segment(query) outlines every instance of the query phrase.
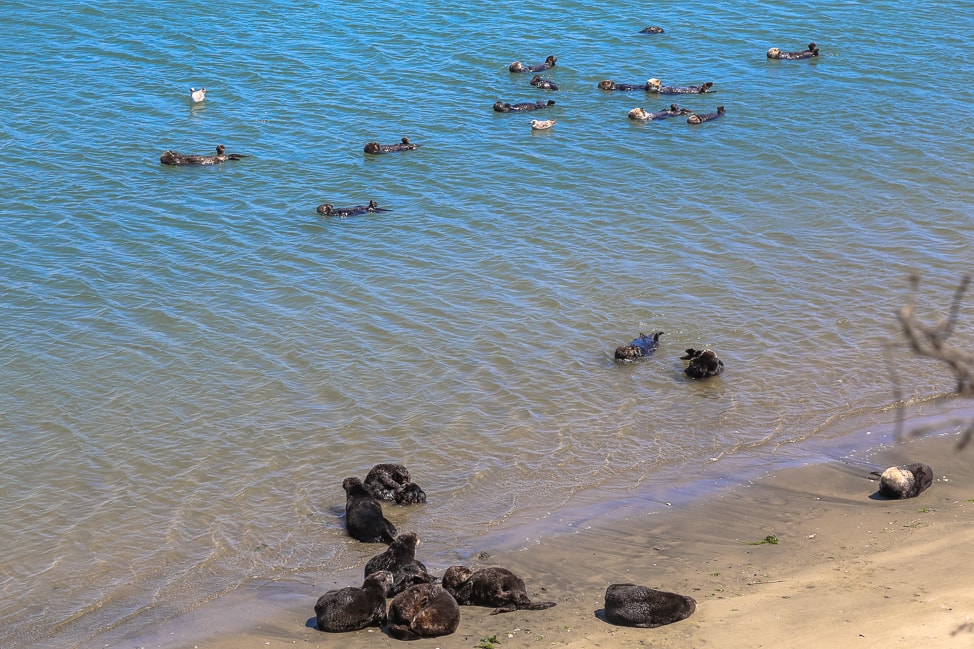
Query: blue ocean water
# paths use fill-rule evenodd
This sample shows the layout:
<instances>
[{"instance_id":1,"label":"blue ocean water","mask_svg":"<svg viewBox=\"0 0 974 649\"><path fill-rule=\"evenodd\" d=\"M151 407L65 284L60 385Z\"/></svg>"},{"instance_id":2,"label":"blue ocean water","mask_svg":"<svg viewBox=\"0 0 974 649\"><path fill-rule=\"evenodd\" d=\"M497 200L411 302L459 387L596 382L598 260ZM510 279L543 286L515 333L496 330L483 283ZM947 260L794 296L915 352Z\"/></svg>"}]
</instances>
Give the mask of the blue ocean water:
<instances>
[{"instance_id":1,"label":"blue ocean water","mask_svg":"<svg viewBox=\"0 0 974 649\"><path fill-rule=\"evenodd\" d=\"M90 646L106 635L175 617L256 578L312 581L324 574L358 574L365 550L343 533L341 480L381 461L403 461L431 497L427 506L388 513L401 528L420 531L431 567L474 550L481 536L529 524L557 534L556 512L632 498L649 485L689 483L706 468L773 465L812 452L895 405L883 345L896 338L895 315L912 272L921 275L930 318L942 311L960 274L972 270L972 66L965 54L974 19L968 3L726 3L632 9L605 2L491 3L70 3L4 3L0 108L0 272L0 435L5 453L0 475L1 644L21 647ZM714 81L716 93L674 99L700 113L725 105L725 118L695 127L678 118L644 125L625 117L633 106L657 111L674 98L597 90L599 80L639 84L652 76L676 86ZM923 402L953 388L942 368L894 352L908 400ZM720 379L695 383L682 377L684 348L715 348L728 367ZM158 162L163 150L211 154L218 143L248 158L211 168L165 167ZM652 329L666 331L654 358L622 367L611 360L614 347ZM551 53L558 92L540 90L507 69L512 60L538 64ZM392 211L358 218L326 219L314 212L317 204L355 205L372 199ZM423 146L415 152L369 157L361 151L367 141L394 143L404 136ZM491 104L552 98L557 104L536 114L494 113ZM813 39L823 54L809 61L770 61L768 47L801 50ZM558 119L550 131L531 131L531 118ZM203 86L208 99L193 105L188 88ZM662 35L639 35L650 23L665 26ZM973 333L967 318L956 335Z\"/></svg>"}]
</instances>

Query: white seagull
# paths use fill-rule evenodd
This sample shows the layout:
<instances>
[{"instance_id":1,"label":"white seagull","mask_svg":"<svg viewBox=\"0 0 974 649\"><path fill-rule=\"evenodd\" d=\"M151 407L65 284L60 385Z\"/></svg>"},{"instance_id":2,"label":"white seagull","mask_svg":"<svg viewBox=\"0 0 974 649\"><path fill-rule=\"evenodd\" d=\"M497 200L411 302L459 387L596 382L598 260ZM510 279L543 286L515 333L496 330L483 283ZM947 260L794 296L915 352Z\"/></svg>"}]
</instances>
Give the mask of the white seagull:
<instances>
[{"instance_id":1,"label":"white seagull","mask_svg":"<svg viewBox=\"0 0 974 649\"><path fill-rule=\"evenodd\" d=\"M205 100L206 88L202 88L198 90L191 87L191 97L193 102L197 103L201 102Z\"/></svg>"},{"instance_id":2,"label":"white seagull","mask_svg":"<svg viewBox=\"0 0 974 649\"><path fill-rule=\"evenodd\" d=\"M531 121L531 126L533 130L542 130L550 128L558 122L554 119L548 120L535 120L537 119Z\"/></svg>"}]
</instances>

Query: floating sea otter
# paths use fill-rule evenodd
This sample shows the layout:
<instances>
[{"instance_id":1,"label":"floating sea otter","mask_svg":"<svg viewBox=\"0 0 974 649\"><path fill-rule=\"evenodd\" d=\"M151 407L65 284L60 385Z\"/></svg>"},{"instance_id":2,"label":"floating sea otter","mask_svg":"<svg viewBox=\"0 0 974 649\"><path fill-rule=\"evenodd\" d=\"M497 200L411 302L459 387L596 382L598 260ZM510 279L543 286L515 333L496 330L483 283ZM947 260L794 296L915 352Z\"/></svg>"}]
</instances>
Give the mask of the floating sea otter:
<instances>
[{"instance_id":1,"label":"floating sea otter","mask_svg":"<svg viewBox=\"0 0 974 649\"><path fill-rule=\"evenodd\" d=\"M540 72L547 70L553 67L555 67L557 59L554 55L549 55L542 64L530 66L526 66L517 61L513 62L509 67L509 71L513 73Z\"/></svg>"},{"instance_id":2,"label":"floating sea otter","mask_svg":"<svg viewBox=\"0 0 974 649\"><path fill-rule=\"evenodd\" d=\"M715 112L704 114L692 114L688 117L687 122L689 124L700 124L708 121L712 121L717 119L725 114L724 106L720 105Z\"/></svg>"},{"instance_id":3,"label":"floating sea otter","mask_svg":"<svg viewBox=\"0 0 974 649\"><path fill-rule=\"evenodd\" d=\"M659 346L659 337L665 333L659 330L650 336L640 333L638 338L634 339L629 344L617 347L615 351L615 360L631 361L651 355Z\"/></svg>"},{"instance_id":4,"label":"floating sea otter","mask_svg":"<svg viewBox=\"0 0 974 649\"><path fill-rule=\"evenodd\" d=\"M808 44L808 49L804 51L792 52L781 51L778 47L771 47L767 52L767 58L771 59L788 60L794 60L805 59L819 56L819 49L814 41Z\"/></svg>"},{"instance_id":5,"label":"floating sea otter","mask_svg":"<svg viewBox=\"0 0 974 649\"><path fill-rule=\"evenodd\" d=\"M647 84L640 85L616 83L610 80L604 80L598 83L598 88L602 90L613 91L649 91Z\"/></svg>"},{"instance_id":6,"label":"floating sea otter","mask_svg":"<svg viewBox=\"0 0 974 649\"><path fill-rule=\"evenodd\" d=\"M475 570L466 566L456 565L447 569L443 576L442 585L461 605L474 605L495 607L491 615L519 610L542 610L555 606L556 602L532 602L527 594L525 583L522 579L506 568L488 567Z\"/></svg>"},{"instance_id":7,"label":"floating sea otter","mask_svg":"<svg viewBox=\"0 0 974 649\"><path fill-rule=\"evenodd\" d=\"M325 216L346 217L370 213L391 211L388 209L378 207L374 200L370 200L369 205L360 205L349 207L335 207L327 203L319 205L316 209L318 213Z\"/></svg>"},{"instance_id":8,"label":"floating sea otter","mask_svg":"<svg viewBox=\"0 0 974 649\"><path fill-rule=\"evenodd\" d=\"M204 101L206 93L206 88L196 89L191 86L190 93L191 98L194 103L198 103Z\"/></svg>"},{"instance_id":9,"label":"floating sea otter","mask_svg":"<svg viewBox=\"0 0 974 649\"><path fill-rule=\"evenodd\" d=\"M723 361L719 359L714 351L709 349L701 350L696 350L690 347L680 359L689 361L688 367L684 369L685 374L691 378L698 379L710 377L719 375L723 371L724 367Z\"/></svg>"},{"instance_id":10,"label":"floating sea otter","mask_svg":"<svg viewBox=\"0 0 974 649\"><path fill-rule=\"evenodd\" d=\"M660 94L701 94L710 92L714 84L713 82L707 82L698 86L694 85L681 87L663 86L659 79L653 78L647 81L645 91Z\"/></svg>"},{"instance_id":11,"label":"floating sea otter","mask_svg":"<svg viewBox=\"0 0 974 649\"><path fill-rule=\"evenodd\" d=\"M226 154L224 145L221 144L216 147L217 155L182 155L172 150L168 150L161 155L160 162L167 165L214 165L222 163L228 160L238 160L247 156L240 154Z\"/></svg>"},{"instance_id":12,"label":"floating sea otter","mask_svg":"<svg viewBox=\"0 0 974 649\"><path fill-rule=\"evenodd\" d=\"M544 89L549 90L558 90L557 85L551 81L543 78L539 75L535 75L530 82L530 85Z\"/></svg>"},{"instance_id":13,"label":"floating sea otter","mask_svg":"<svg viewBox=\"0 0 974 649\"><path fill-rule=\"evenodd\" d=\"M659 26L651 26L641 30L639 33L644 34L660 34L664 33L664 29Z\"/></svg>"},{"instance_id":14,"label":"floating sea otter","mask_svg":"<svg viewBox=\"0 0 974 649\"><path fill-rule=\"evenodd\" d=\"M538 110L551 106L555 104L555 100L549 100L545 102L540 99L535 102L526 102L514 104L507 103L500 101L495 102L492 109L496 112L518 112Z\"/></svg>"},{"instance_id":15,"label":"floating sea otter","mask_svg":"<svg viewBox=\"0 0 974 649\"><path fill-rule=\"evenodd\" d=\"M932 485L933 472L930 466L922 463L911 463L904 465L890 467L883 472L880 480L879 493L887 498L902 499L915 497Z\"/></svg>"},{"instance_id":16,"label":"floating sea otter","mask_svg":"<svg viewBox=\"0 0 974 649\"><path fill-rule=\"evenodd\" d=\"M641 121L661 120L670 117L690 114L691 110L684 108L680 108L675 102L667 109L653 112L649 112L642 108L638 107L629 111L628 115L629 119Z\"/></svg>"},{"instance_id":17,"label":"floating sea otter","mask_svg":"<svg viewBox=\"0 0 974 649\"><path fill-rule=\"evenodd\" d=\"M382 145L375 142L370 142L365 145L364 152L370 154L381 154L393 152L414 150L423 145L411 143L407 137L401 137L401 143L386 145Z\"/></svg>"},{"instance_id":18,"label":"floating sea otter","mask_svg":"<svg viewBox=\"0 0 974 649\"><path fill-rule=\"evenodd\" d=\"M672 623L685 619L695 612L696 602L693 598L675 593L657 590L633 584L612 584L606 589L604 613L605 620L613 624L641 628L653 628Z\"/></svg>"}]
</instances>

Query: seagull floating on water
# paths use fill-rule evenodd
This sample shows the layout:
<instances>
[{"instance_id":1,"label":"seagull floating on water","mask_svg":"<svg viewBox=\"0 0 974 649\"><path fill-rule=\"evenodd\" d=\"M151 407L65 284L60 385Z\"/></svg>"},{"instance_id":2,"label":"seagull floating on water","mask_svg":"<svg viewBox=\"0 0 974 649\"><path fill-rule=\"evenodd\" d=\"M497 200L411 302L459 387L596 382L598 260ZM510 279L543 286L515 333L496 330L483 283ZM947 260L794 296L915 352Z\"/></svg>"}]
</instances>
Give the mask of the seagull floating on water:
<instances>
[{"instance_id":1,"label":"seagull floating on water","mask_svg":"<svg viewBox=\"0 0 974 649\"><path fill-rule=\"evenodd\" d=\"M531 126L533 130L542 130L550 128L557 123L557 120L553 119L549 120L531 120Z\"/></svg>"},{"instance_id":2,"label":"seagull floating on water","mask_svg":"<svg viewBox=\"0 0 974 649\"><path fill-rule=\"evenodd\" d=\"M193 102L197 103L201 102L205 100L206 88L202 88L198 90L191 87L191 97Z\"/></svg>"}]
</instances>

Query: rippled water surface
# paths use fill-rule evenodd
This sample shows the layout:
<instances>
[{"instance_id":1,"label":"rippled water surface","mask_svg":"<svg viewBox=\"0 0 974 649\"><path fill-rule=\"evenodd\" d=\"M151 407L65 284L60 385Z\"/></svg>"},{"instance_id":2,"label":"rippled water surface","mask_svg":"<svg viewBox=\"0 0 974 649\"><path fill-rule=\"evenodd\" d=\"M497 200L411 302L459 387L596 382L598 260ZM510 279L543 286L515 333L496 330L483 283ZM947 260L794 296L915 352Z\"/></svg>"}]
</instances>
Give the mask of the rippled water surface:
<instances>
[{"instance_id":1,"label":"rippled water surface","mask_svg":"<svg viewBox=\"0 0 974 649\"><path fill-rule=\"evenodd\" d=\"M971 270L974 72L965 53L974 20L967 3L732 3L634 8L606 2L556 2L543 7L503 1L466 3L5 3L1 16L0 122L0 437L5 455L0 470L0 644L22 647L94 646L106 634L145 627L196 607L255 578L309 580L359 566L364 551L344 534L342 479L382 461L404 461L430 496L423 508L386 508L397 526L420 531L431 566L475 549L481 535L550 520L552 511L606 505L666 480L677 487L715 464L768 466L836 436L895 402L882 352L912 272L923 276L928 314L942 310L960 273ZM726 106L725 118L695 127L680 118L645 124L626 119L629 108L662 109L672 98L597 90L599 80L641 84L651 76L675 86L714 81L716 93L675 99L699 113ZM941 368L898 355L908 398L922 400L952 389ZM719 379L695 383L682 376L684 348L715 348L728 367ZM209 168L163 167L161 152L210 153L219 143L248 158ZM611 360L614 347L653 329L666 332L654 358L622 367ZM506 69L510 62L538 63L551 53L558 92L540 90ZM355 205L374 199L391 212L330 220L315 213L317 204ZM403 136L423 145L417 152L368 157L361 152L366 141L396 142ZM553 98L556 105L536 114L495 114L491 104ZM813 39L823 54L811 61L768 61L767 48L802 49ZM559 120L550 131L531 131L534 117ZM189 87L207 87L207 101L192 105ZM651 23L665 26L662 36L639 35ZM974 333L964 318L957 336Z\"/></svg>"}]
</instances>

